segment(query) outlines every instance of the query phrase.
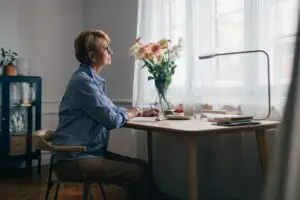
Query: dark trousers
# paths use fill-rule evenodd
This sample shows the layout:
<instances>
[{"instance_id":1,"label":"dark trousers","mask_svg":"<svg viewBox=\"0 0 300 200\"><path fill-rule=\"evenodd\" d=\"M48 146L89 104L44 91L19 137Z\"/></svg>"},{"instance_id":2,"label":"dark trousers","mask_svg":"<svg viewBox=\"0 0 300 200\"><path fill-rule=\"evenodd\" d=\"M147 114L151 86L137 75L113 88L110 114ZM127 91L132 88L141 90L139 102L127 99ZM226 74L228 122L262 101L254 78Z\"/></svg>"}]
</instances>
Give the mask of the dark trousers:
<instances>
[{"instance_id":1,"label":"dark trousers","mask_svg":"<svg viewBox=\"0 0 300 200\"><path fill-rule=\"evenodd\" d=\"M161 193L156 185L153 177L151 173L150 166L145 162L139 159L132 158L109 152L108 151L105 157L93 158L81 159L69 161L62 161L55 164L55 168L56 174L61 180L81 180L86 177L86 180L99 182L102 181L108 184L114 184L122 187L126 189L130 199L136 200L140 200L161 199Z\"/></svg>"}]
</instances>

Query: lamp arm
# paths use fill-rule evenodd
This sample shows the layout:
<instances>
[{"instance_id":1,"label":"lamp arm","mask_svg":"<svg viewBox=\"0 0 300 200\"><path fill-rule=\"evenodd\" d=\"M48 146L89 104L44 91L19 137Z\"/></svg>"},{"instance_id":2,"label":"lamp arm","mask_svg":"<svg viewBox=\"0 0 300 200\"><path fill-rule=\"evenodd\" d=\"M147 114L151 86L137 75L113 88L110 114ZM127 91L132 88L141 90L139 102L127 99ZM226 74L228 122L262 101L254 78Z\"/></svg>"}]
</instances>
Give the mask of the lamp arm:
<instances>
[{"instance_id":1,"label":"lamp arm","mask_svg":"<svg viewBox=\"0 0 300 200\"><path fill-rule=\"evenodd\" d=\"M268 90L268 113L266 117L263 119L266 119L270 117L271 113L271 89L270 74L270 60L269 55L266 51L262 50L260 50L260 52L266 55L267 61L267 74Z\"/></svg>"},{"instance_id":2,"label":"lamp arm","mask_svg":"<svg viewBox=\"0 0 300 200\"><path fill-rule=\"evenodd\" d=\"M267 60L267 74L268 92L268 113L266 117L261 120L263 120L268 119L271 114L271 90L270 73L270 59L269 55L266 51L262 50L250 50L246 51L239 51L235 52L219 53L213 55L213 57L217 56L228 55L239 54L256 53L258 52L262 53L266 56Z\"/></svg>"}]
</instances>

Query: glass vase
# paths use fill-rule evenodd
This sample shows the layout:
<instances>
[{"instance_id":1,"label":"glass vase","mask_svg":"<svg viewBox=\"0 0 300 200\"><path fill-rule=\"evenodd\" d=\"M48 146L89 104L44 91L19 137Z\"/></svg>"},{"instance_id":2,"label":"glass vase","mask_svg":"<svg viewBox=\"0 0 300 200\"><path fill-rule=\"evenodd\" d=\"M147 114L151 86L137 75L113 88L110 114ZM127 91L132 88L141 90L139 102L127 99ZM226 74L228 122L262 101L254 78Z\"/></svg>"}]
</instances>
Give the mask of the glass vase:
<instances>
[{"instance_id":1,"label":"glass vase","mask_svg":"<svg viewBox=\"0 0 300 200\"><path fill-rule=\"evenodd\" d=\"M170 105L167 98L167 91L170 84L170 81L166 79L156 79L155 82L155 86L157 91L161 114L164 116L168 114L172 114L171 111Z\"/></svg>"}]
</instances>

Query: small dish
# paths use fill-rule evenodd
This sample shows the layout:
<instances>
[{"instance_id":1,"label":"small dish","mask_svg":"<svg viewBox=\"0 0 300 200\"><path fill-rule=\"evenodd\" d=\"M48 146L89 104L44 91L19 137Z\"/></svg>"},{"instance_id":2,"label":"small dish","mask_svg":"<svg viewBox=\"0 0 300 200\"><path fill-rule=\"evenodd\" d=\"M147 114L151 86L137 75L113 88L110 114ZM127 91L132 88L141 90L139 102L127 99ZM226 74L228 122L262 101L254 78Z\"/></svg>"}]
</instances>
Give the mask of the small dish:
<instances>
[{"instance_id":1,"label":"small dish","mask_svg":"<svg viewBox=\"0 0 300 200\"><path fill-rule=\"evenodd\" d=\"M167 114L166 119L173 120L189 120L193 117L191 116L187 116L173 115L168 115Z\"/></svg>"},{"instance_id":2,"label":"small dish","mask_svg":"<svg viewBox=\"0 0 300 200\"><path fill-rule=\"evenodd\" d=\"M174 112L173 115L176 116L174 115L179 116L184 116L184 115L183 111L182 113L178 113Z\"/></svg>"}]
</instances>

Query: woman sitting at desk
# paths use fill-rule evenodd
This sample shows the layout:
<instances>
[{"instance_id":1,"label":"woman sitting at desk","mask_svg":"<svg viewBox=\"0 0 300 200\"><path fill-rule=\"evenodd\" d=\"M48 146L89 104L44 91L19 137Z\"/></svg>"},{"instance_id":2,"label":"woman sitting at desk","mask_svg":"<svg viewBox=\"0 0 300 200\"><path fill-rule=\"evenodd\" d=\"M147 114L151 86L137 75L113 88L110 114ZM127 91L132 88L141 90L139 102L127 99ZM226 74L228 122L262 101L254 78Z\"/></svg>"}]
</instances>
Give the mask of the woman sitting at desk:
<instances>
[{"instance_id":1,"label":"woman sitting at desk","mask_svg":"<svg viewBox=\"0 0 300 200\"><path fill-rule=\"evenodd\" d=\"M156 194L152 199L160 199L161 194L155 184L154 180L146 163L140 160L123 156L107 151L110 130L122 127L129 119L138 116L156 116L158 111L147 111L143 113L136 108L126 109L117 106L106 96L106 81L98 74L107 66L111 64L111 58L112 52L109 47L110 40L109 36L100 30L84 31L77 37L74 44L76 57L81 64L71 78L66 89L59 108L59 123L53 139L53 144L70 146L85 146L88 151L81 153L57 153L55 157L55 169L57 174L61 179L74 180L81 179L83 174L89 181L102 181L111 184L115 184L127 189L128 193L132 199L139 200L143 200L150 199L150 194Z\"/></svg>"}]
</instances>

